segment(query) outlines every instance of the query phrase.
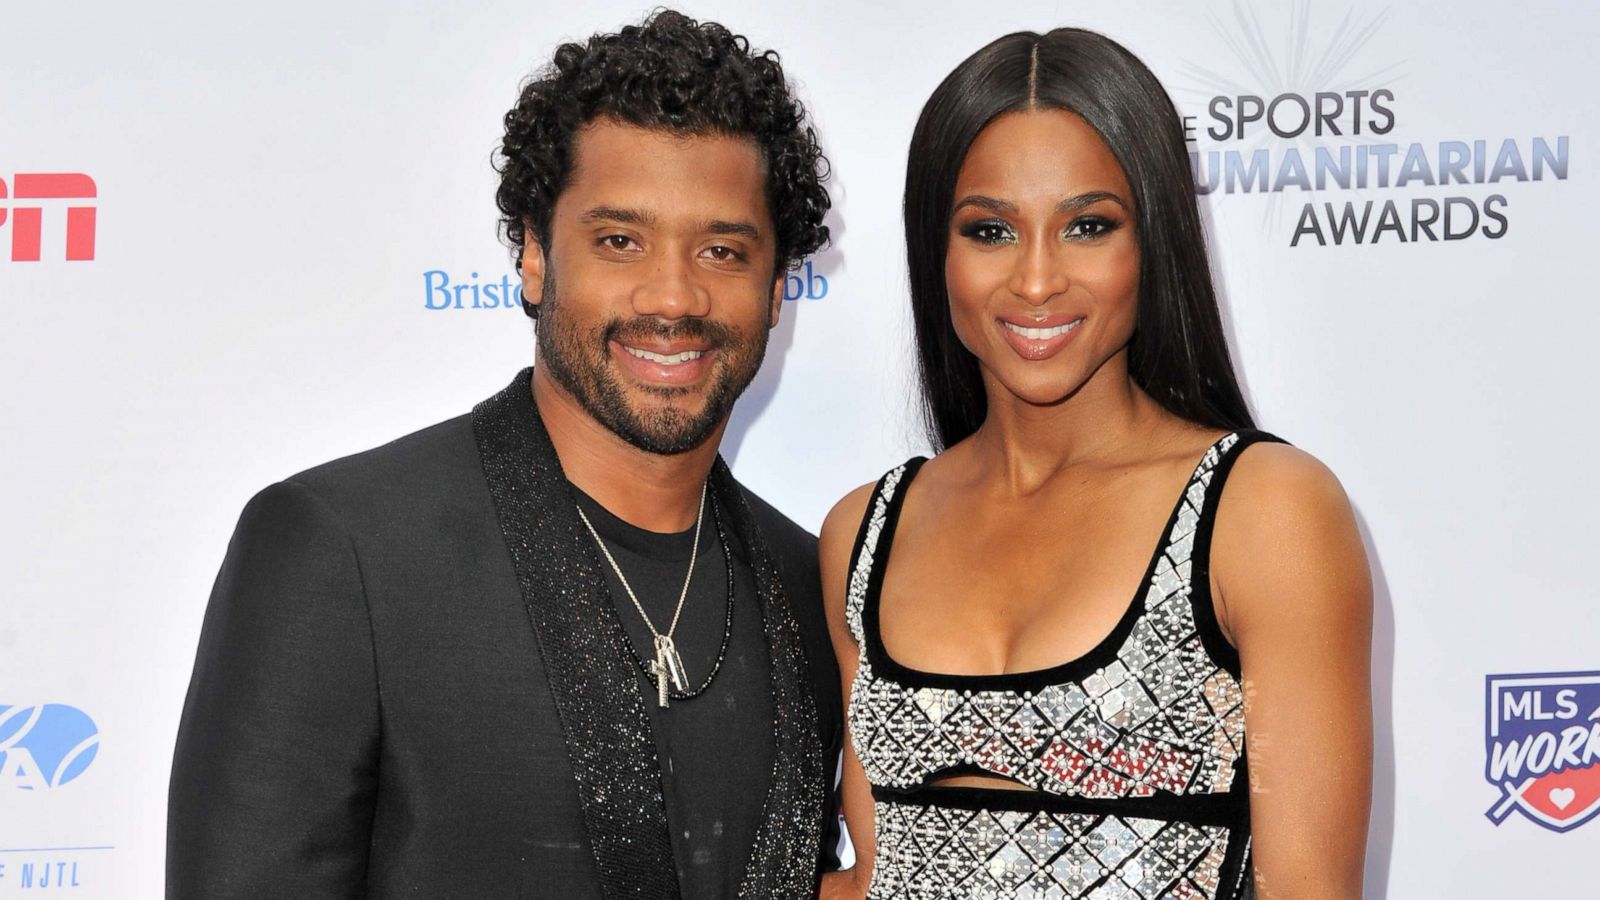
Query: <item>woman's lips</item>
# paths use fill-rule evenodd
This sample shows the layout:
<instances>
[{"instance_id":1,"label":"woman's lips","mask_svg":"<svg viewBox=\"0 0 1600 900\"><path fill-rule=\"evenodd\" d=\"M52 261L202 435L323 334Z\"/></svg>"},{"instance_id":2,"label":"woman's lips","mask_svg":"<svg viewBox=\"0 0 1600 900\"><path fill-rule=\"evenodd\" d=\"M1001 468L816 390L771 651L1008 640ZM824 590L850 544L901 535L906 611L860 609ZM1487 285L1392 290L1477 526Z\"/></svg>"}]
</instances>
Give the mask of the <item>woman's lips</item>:
<instances>
[{"instance_id":1,"label":"woman's lips","mask_svg":"<svg viewBox=\"0 0 1600 900\"><path fill-rule=\"evenodd\" d=\"M1062 314L1039 319L1010 317L997 319L1005 339L1017 353L1026 359L1037 361L1050 358L1061 350L1084 321L1084 317Z\"/></svg>"}]
</instances>

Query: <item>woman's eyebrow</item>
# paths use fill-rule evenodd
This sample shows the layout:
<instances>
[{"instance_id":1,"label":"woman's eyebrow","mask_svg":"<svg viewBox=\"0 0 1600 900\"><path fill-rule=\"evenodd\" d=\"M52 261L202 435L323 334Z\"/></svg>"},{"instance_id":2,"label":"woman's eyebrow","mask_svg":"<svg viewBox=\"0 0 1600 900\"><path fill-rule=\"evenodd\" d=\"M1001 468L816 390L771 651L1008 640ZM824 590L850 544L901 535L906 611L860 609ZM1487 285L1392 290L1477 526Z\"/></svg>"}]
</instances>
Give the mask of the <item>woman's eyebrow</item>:
<instances>
[{"instance_id":1,"label":"woman's eyebrow","mask_svg":"<svg viewBox=\"0 0 1600 900\"><path fill-rule=\"evenodd\" d=\"M1114 193L1107 191L1092 191L1072 196L1064 199L1057 204L1056 213L1069 212L1079 210L1104 200L1109 200L1118 204L1126 210L1129 206L1121 197Z\"/></svg>"},{"instance_id":2,"label":"woman's eyebrow","mask_svg":"<svg viewBox=\"0 0 1600 900\"><path fill-rule=\"evenodd\" d=\"M1109 191L1090 191L1065 198L1056 205L1055 212L1059 213L1076 211L1108 199L1127 209L1129 204L1117 194ZM970 206L1001 214L1014 214L1018 212L1018 206L1010 201L983 195L974 194L965 196L954 205L952 212L958 211L964 207Z\"/></svg>"},{"instance_id":3,"label":"woman's eyebrow","mask_svg":"<svg viewBox=\"0 0 1600 900\"><path fill-rule=\"evenodd\" d=\"M969 195L964 197L953 206L952 213L966 206L971 206L997 213L1006 214L1015 214L1019 208L1012 202L983 195Z\"/></svg>"}]
</instances>

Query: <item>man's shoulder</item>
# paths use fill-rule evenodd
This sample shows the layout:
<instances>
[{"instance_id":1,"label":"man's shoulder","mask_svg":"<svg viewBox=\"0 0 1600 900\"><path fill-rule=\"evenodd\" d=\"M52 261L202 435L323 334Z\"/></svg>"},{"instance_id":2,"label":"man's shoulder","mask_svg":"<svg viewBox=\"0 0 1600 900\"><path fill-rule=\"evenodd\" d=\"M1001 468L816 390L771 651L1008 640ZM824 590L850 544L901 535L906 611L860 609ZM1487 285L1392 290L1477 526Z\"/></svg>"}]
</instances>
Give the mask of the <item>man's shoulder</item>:
<instances>
[{"instance_id":1,"label":"man's shoulder","mask_svg":"<svg viewBox=\"0 0 1600 900\"><path fill-rule=\"evenodd\" d=\"M762 537L779 568L780 574L790 591L798 596L814 599L816 603L807 602L800 605L807 608L820 603L820 579L817 554L817 538L804 528L741 483L740 488Z\"/></svg>"},{"instance_id":2,"label":"man's shoulder","mask_svg":"<svg viewBox=\"0 0 1600 900\"><path fill-rule=\"evenodd\" d=\"M374 448L339 458L292 475L286 481L308 489L339 512L357 514L366 511L382 512L478 498L486 490L469 413L418 430Z\"/></svg>"},{"instance_id":3,"label":"man's shoulder","mask_svg":"<svg viewBox=\"0 0 1600 900\"><path fill-rule=\"evenodd\" d=\"M836 741L841 733L837 665L823 610L822 589L815 536L740 483L740 488L776 564L811 667L826 741Z\"/></svg>"},{"instance_id":4,"label":"man's shoulder","mask_svg":"<svg viewBox=\"0 0 1600 900\"><path fill-rule=\"evenodd\" d=\"M815 536L762 498L741 482L739 486L756 522L772 549L778 552L797 552L815 558L817 540Z\"/></svg>"}]
</instances>

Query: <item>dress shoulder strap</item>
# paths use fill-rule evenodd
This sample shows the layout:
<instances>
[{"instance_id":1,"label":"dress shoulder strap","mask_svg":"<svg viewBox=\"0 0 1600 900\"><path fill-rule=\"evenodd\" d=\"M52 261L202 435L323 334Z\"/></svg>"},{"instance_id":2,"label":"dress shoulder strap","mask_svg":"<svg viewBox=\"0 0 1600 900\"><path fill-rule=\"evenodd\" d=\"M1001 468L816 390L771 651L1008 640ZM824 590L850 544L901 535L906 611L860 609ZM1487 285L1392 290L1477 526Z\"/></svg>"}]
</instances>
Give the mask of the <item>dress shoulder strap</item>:
<instances>
[{"instance_id":1,"label":"dress shoulder strap","mask_svg":"<svg viewBox=\"0 0 1600 900\"><path fill-rule=\"evenodd\" d=\"M1208 536L1211 522L1215 519L1217 503L1229 474L1243 450L1256 443L1288 443L1282 439L1267 432L1251 429L1242 429L1227 434L1213 444L1194 473L1187 491L1185 499L1198 517L1197 534Z\"/></svg>"},{"instance_id":2,"label":"dress shoulder strap","mask_svg":"<svg viewBox=\"0 0 1600 900\"><path fill-rule=\"evenodd\" d=\"M893 522L897 518L903 497L900 487L910 479L927 459L916 457L887 472L878 482L863 516L853 547L849 569L845 611L847 625L858 646L864 646L862 612L878 555L880 541L887 529L892 543Z\"/></svg>"},{"instance_id":3,"label":"dress shoulder strap","mask_svg":"<svg viewBox=\"0 0 1600 900\"><path fill-rule=\"evenodd\" d=\"M1210 586L1209 567L1216 516L1225 484L1239 457L1246 448L1258 443L1288 443L1275 435L1254 429L1242 429L1224 436L1213 445L1198 468L1182 501L1184 506L1179 515L1180 524L1169 537L1165 554L1182 573L1184 581L1191 586L1189 591L1195 623L1203 644L1214 660L1238 678L1240 672L1240 662L1237 650L1226 637L1217 618Z\"/></svg>"}]
</instances>

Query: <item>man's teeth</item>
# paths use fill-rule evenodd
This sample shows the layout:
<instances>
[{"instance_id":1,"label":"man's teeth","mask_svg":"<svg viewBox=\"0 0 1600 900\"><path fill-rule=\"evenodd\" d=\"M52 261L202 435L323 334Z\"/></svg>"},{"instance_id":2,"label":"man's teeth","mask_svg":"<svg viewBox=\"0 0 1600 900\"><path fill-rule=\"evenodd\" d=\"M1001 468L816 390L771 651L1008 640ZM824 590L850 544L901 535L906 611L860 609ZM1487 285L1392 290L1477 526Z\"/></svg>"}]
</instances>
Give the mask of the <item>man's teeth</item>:
<instances>
[{"instance_id":1,"label":"man's teeth","mask_svg":"<svg viewBox=\"0 0 1600 900\"><path fill-rule=\"evenodd\" d=\"M1001 320L1004 326L1030 340L1043 340L1064 334L1081 324L1083 320L1081 318L1059 326L1048 328L1034 328L1019 326L1009 321Z\"/></svg>"},{"instance_id":2,"label":"man's teeth","mask_svg":"<svg viewBox=\"0 0 1600 900\"><path fill-rule=\"evenodd\" d=\"M624 345L624 349L630 354L642 359L663 365L675 365L702 357L706 351L684 351L674 354L661 354L642 349Z\"/></svg>"}]
</instances>

